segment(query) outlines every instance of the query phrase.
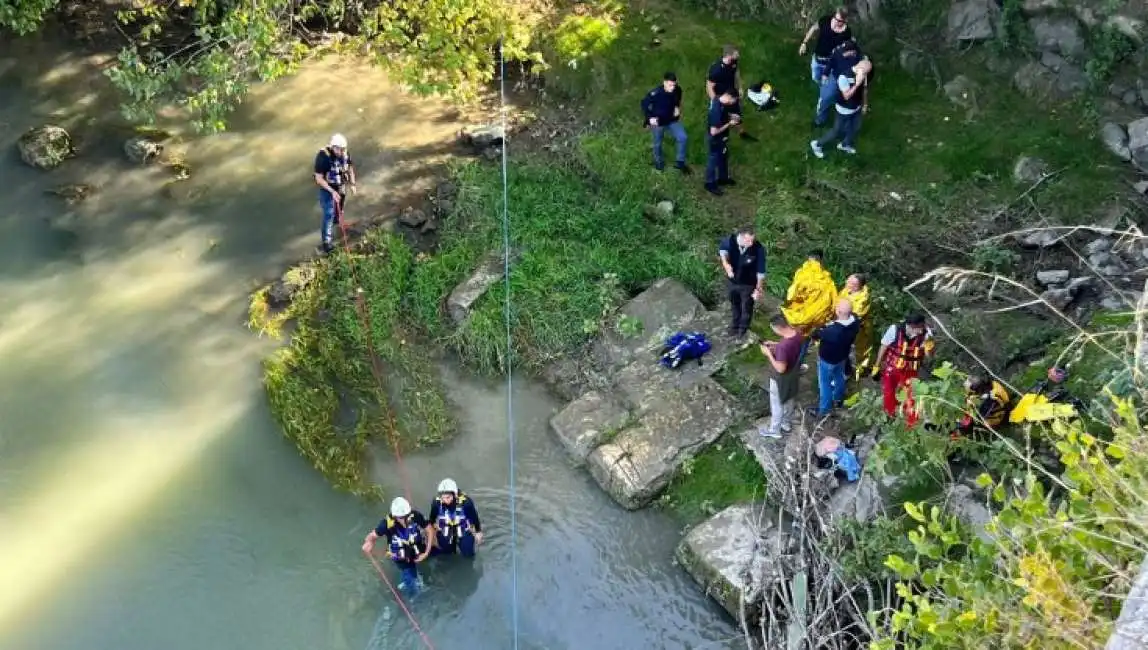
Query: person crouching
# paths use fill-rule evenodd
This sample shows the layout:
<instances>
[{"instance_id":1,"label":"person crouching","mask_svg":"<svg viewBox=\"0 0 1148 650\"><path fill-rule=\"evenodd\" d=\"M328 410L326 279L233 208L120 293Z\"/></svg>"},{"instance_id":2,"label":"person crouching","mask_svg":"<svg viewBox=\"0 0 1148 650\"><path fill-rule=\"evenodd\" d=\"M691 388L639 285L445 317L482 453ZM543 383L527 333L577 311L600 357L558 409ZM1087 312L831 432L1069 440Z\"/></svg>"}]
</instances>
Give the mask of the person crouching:
<instances>
[{"instance_id":1,"label":"person crouching","mask_svg":"<svg viewBox=\"0 0 1148 650\"><path fill-rule=\"evenodd\" d=\"M481 544L483 539L482 526L475 504L465 493L461 492L454 480L447 478L441 481L438 487L438 495L431 504L430 518L435 538L434 555L460 554L465 557L475 557L476 547Z\"/></svg>"},{"instance_id":2,"label":"person crouching","mask_svg":"<svg viewBox=\"0 0 1148 650\"><path fill-rule=\"evenodd\" d=\"M1010 395L1004 385L987 377L976 375L970 375L965 382L966 400L966 415L960 420L956 431L951 434L953 438L970 435L975 428L995 429L1005 423L1009 414Z\"/></svg>"}]
</instances>

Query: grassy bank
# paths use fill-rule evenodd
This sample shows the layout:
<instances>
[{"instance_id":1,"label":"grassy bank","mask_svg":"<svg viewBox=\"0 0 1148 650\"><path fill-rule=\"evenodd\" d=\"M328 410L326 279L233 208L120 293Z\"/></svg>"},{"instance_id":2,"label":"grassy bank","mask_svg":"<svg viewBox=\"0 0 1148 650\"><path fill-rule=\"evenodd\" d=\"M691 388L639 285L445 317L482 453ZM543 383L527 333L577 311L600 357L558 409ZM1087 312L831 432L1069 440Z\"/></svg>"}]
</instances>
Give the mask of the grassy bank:
<instances>
[{"instance_id":1,"label":"grassy bank","mask_svg":"<svg viewBox=\"0 0 1148 650\"><path fill-rule=\"evenodd\" d=\"M1007 83L966 62L936 62L945 80L963 73L976 83L974 110L957 107L941 93L933 75L913 76L898 68L895 42L862 40L879 69L855 158L832 151L824 161L808 154L814 93L806 59L797 55L798 32L764 23L727 21L677 8L661 11L655 3L640 13L616 14L597 23L612 30L606 39L596 32L596 52L572 65L556 65L547 78L550 94L581 106L583 134L560 153L510 146L509 203L512 245L520 256L511 276L516 362L532 368L573 349L599 328L615 325L609 314L622 300L662 276L676 277L711 304L719 302L721 281L714 262L718 239L740 224L754 222L769 253L769 292L781 297L793 271L811 248L825 249L828 266L840 283L851 272L865 272L873 278L876 320L890 322L913 304L898 288L937 264L950 263L1008 272L1015 258L999 248L974 243L1042 217L1066 224L1088 222L1105 198L1121 190L1110 156L1096 141L1082 111L1068 107L1052 111L1021 98ZM443 250L417 268L413 299L420 324L481 371L497 372L505 368L501 286L479 301L470 320L456 331L447 327L441 306L446 293L500 243L501 170L475 163L458 170L461 209L443 225ZM761 142L732 141L731 170L739 185L720 199L703 192L705 73L727 41L739 45L745 83L765 78L782 94L783 106L768 113L748 113L745 123ZM638 100L668 70L676 71L685 93L684 122L690 137L689 159L696 174L684 179L675 170L655 171L650 164L649 134L639 126ZM672 489L668 499L693 516L702 504L749 496L748 488L729 488L731 474L713 451ZM1037 156L1060 173L1016 201L1031 185L1013 180L1013 164L1020 155ZM1050 339L1032 319L1009 314L1007 323L983 315L973 319L982 330L1015 332L1042 342ZM670 199L676 208L668 218L650 218L648 205ZM756 353L738 363L764 363ZM650 46L654 32L662 44Z\"/></svg>"},{"instance_id":2,"label":"grassy bank","mask_svg":"<svg viewBox=\"0 0 1148 650\"><path fill-rule=\"evenodd\" d=\"M382 231L368 232L355 254L337 252L287 276L290 281L306 285L297 291L286 310L271 313L267 306L268 288L253 296L249 324L262 333L280 337L287 327L290 341L265 362L264 381L273 412L284 431L309 461L337 487L360 495L379 496L378 489L367 481L365 462L368 445L375 440L407 448L441 442L455 430L431 355L408 334L409 319L402 317L404 298L410 291L415 254L400 238ZM364 320L359 307L360 295L368 307ZM372 366L376 362L380 383Z\"/></svg>"}]
</instances>

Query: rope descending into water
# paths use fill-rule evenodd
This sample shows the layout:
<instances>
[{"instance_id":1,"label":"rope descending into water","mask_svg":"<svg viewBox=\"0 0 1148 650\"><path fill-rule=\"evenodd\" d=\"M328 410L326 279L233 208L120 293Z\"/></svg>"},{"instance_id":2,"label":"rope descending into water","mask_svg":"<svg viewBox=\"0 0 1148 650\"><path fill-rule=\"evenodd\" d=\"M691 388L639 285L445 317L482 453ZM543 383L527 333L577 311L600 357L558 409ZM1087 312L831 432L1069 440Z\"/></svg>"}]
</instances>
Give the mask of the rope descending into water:
<instances>
[{"instance_id":1,"label":"rope descending into water","mask_svg":"<svg viewBox=\"0 0 1148 650\"><path fill-rule=\"evenodd\" d=\"M366 297L358 279L358 275L343 214L341 200L335 200L335 210L341 233L341 237L356 293L355 300L360 322L363 328L371 370L375 380L378 400L387 415L387 432L390 439L407 500L411 501L410 486L400 450L399 441L394 413L385 396L381 361L373 346L371 321L366 305ZM391 582L376 558L371 553L365 553L377 573L390 590L428 650L435 650L433 645L402 598L400 593Z\"/></svg>"},{"instance_id":2,"label":"rope descending into water","mask_svg":"<svg viewBox=\"0 0 1148 650\"><path fill-rule=\"evenodd\" d=\"M515 450L515 425L513 401L513 346L511 312L510 249L510 223L508 207L508 169L507 144L508 138L505 82L506 70L503 38L499 39L499 80L502 139L501 155L503 264L505 293L504 302L504 314L506 337L506 387L509 469L509 501L511 576L511 600L512 650L518 650L519 631L516 497Z\"/></svg>"}]
</instances>

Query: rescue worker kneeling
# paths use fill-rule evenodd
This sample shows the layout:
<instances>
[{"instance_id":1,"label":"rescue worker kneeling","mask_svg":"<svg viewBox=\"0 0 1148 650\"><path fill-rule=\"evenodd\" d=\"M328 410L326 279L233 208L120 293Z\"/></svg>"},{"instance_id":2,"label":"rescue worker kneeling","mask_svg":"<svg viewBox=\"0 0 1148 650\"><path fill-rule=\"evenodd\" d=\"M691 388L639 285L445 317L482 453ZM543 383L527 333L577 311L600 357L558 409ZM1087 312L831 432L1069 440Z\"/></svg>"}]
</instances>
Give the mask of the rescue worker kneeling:
<instances>
[{"instance_id":1,"label":"rescue worker kneeling","mask_svg":"<svg viewBox=\"0 0 1148 650\"><path fill-rule=\"evenodd\" d=\"M1010 395L1007 390L1000 382L982 376L970 375L966 381L966 414L960 421L956 430L952 435L954 439L960 436L968 436L976 427L994 429L1005 423L1009 414Z\"/></svg>"},{"instance_id":2,"label":"rescue worker kneeling","mask_svg":"<svg viewBox=\"0 0 1148 650\"><path fill-rule=\"evenodd\" d=\"M401 574L400 589L416 591L424 584L417 570L417 564L423 562L431 553L432 528L422 513L412 509L409 502L403 497L396 497L392 502L389 516L380 522L377 527L368 534L362 547L363 551L368 554L372 552L376 540L383 538L387 541L389 556L399 569Z\"/></svg>"},{"instance_id":3,"label":"rescue worker kneeling","mask_svg":"<svg viewBox=\"0 0 1148 650\"><path fill-rule=\"evenodd\" d=\"M438 486L438 495L432 503L430 510L430 522L435 534L434 555L460 554L466 557L475 557L476 547L482 543L483 537L481 522L474 502L464 493L460 491L454 480L447 478L442 480Z\"/></svg>"}]
</instances>

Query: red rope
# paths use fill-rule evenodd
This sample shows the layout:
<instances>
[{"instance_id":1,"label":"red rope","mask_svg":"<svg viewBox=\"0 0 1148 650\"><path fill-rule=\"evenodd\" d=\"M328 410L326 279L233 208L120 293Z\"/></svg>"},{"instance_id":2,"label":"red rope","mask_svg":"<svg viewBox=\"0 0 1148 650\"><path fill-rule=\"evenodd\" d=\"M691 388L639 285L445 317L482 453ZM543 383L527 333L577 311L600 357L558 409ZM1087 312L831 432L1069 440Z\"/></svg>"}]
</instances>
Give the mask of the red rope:
<instances>
[{"instance_id":1,"label":"red rope","mask_svg":"<svg viewBox=\"0 0 1148 650\"><path fill-rule=\"evenodd\" d=\"M407 500L411 501L410 486L401 454L394 413L386 399L381 364L372 342L373 329L362 288L359 280L346 226L344 222L341 196L335 196L334 201L335 216L340 228L343 243L356 293L355 299L358 313L364 329L366 343L371 362L372 373L377 385L377 397L387 416L387 432L390 439ZM378 561L370 552L365 552L375 570L390 590L415 630L419 634L428 650L435 650L433 645L404 601L399 592L388 578Z\"/></svg>"}]
</instances>

